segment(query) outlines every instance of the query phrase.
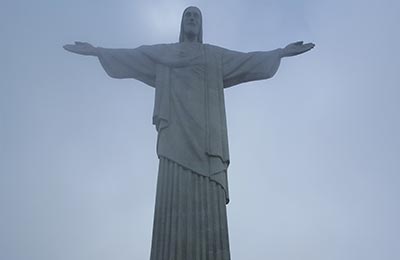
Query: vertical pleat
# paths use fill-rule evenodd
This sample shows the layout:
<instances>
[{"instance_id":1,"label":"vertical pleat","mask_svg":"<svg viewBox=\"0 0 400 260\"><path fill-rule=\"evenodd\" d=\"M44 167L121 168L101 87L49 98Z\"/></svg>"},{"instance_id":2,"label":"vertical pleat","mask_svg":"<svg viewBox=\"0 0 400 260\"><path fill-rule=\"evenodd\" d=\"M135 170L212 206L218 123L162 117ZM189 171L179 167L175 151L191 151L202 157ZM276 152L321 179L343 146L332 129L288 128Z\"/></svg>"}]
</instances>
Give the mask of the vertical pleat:
<instances>
[{"instance_id":1,"label":"vertical pleat","mask_svg":"<svg viewBox=\"0 0 400 260\"><path fill-rule=\"evenodd\" d=\"M225 194L221 186L208 178L197 174L165 158L160 158L160 165L157 186L156 202L154 218L152 244L150 260L230 260L229 243L225 199Z\"/></svg>"}]
</instances>

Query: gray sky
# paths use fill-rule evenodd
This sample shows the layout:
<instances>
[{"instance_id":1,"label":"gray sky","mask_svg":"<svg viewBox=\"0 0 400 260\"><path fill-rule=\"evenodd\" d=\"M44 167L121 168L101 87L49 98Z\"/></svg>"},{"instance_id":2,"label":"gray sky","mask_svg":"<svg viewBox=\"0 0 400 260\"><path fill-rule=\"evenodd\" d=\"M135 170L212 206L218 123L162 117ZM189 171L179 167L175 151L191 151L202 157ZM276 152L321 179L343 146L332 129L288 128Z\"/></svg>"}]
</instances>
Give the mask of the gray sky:
<instances>
[{"instance_id":1,"label":"gray sky","mask_svg":"<svg viewBox=\"0 0 400 260\"><path fill-rule=\"evenodd\" d=\"M198 5L203 13L205 42L240 51L271 50L299 40L316 42L316 48L306 55L285 59L275 77L270 80L243 84L227 90L226 94L231 160L229 175L231 198L228 210L232 259L317 260L362 260L400 259L400 136L399 43L400 3L394 0L346 1L287 0L261 1L150 1L104 0L34 1L6 0L0 10L1 47L0 114L0 259L25 260L149 259L158 160L155 153L156 133L151 123L154 89L134 80L117 80L108 78L95 58L74 55L63 50L62 45L76 40L87 41L102 47L135 47L145 44L177 42L181 12L189 5Z\"/></svg>"}]
</instances>

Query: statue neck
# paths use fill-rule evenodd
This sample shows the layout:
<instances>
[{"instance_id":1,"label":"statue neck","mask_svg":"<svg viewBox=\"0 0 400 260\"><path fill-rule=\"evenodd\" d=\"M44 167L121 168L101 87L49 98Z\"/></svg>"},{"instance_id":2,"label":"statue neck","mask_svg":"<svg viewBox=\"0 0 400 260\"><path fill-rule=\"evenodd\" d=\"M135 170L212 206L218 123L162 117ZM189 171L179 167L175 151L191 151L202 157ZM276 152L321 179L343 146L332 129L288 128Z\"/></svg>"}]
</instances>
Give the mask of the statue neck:
<instances>
[{"instance_id":1,"label":"statue neck","mask_svg":"<svg viewBox=\"0 0 400 260\"><path fill-rule=\"evenodd\" d=\"M198 42L198 35L197 35L193 33L185 33L184 36L184 42Z\"/></svg>"}]
</instances>

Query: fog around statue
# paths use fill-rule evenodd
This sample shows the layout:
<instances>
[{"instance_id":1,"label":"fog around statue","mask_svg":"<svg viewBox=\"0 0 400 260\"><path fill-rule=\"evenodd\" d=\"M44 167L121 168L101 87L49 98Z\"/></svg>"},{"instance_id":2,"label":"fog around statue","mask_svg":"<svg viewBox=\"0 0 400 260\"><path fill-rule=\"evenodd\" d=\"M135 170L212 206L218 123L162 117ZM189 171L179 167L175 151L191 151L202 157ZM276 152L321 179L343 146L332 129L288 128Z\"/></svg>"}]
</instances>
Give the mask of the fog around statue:
<instances>
[{"instance_id":1,"label":"fog around statue","mask_svg":"<svg viewBox=\"0 0 400 260\"><path fill-rule=\"evenodd\" d=\"M246 53L235 51L212 45L203 43L202 15L197 7L188 7L183 13L179 43L166 44L145 45L132 49L113 49L97 47L85 42L77 42L63 46L66 50L81 55L96 56L109 76L115 78L133 78L155 88L155 100L153 116L153 122L158 133L157 154L160 160L154 218L151 260L221 259L226 260L230 259L226 206L229 201L227 170L230 161L229 155L224 94L224 89L245 82L272 78L279 68L281 59L305 53L314 47L313 43L296 42L271 51L258 51Z\"/></svg>"}]
</instances>

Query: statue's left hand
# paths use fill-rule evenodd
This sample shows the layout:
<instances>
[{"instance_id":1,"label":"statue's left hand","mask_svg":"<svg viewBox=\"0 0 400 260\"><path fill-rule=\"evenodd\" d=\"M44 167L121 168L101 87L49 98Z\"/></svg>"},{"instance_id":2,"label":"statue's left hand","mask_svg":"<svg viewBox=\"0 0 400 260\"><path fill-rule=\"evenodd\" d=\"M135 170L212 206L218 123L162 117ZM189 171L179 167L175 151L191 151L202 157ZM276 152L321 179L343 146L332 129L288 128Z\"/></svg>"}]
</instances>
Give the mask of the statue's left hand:
<instances>
[{"instance_id":1,"label":"statue's left hand","mask_svg":"<svg viewBox=\"0 0 400 260\"><path fill-rule=\"evenodd\" d=\"M306 52L314 48L315 44L311 43L308 43L304 44L303 41L298 41L300 42L295 42L288 45L283 49L282 50L282 57L288 57L298 55Z\"/></svg>"},{"instance_id":2,"label":"statue's left hand","mask_svg":"<svg viewBox=\"0 0 400 260\"><path fill-rule=\"evenodd\" d=\"M63 46L64 49L71 52L78 54L85 55L93 56L97 56L97 48L90 44L91 43L83 42L75 42L75 44L68 44Z\"/></svg>"}]
</instances>

